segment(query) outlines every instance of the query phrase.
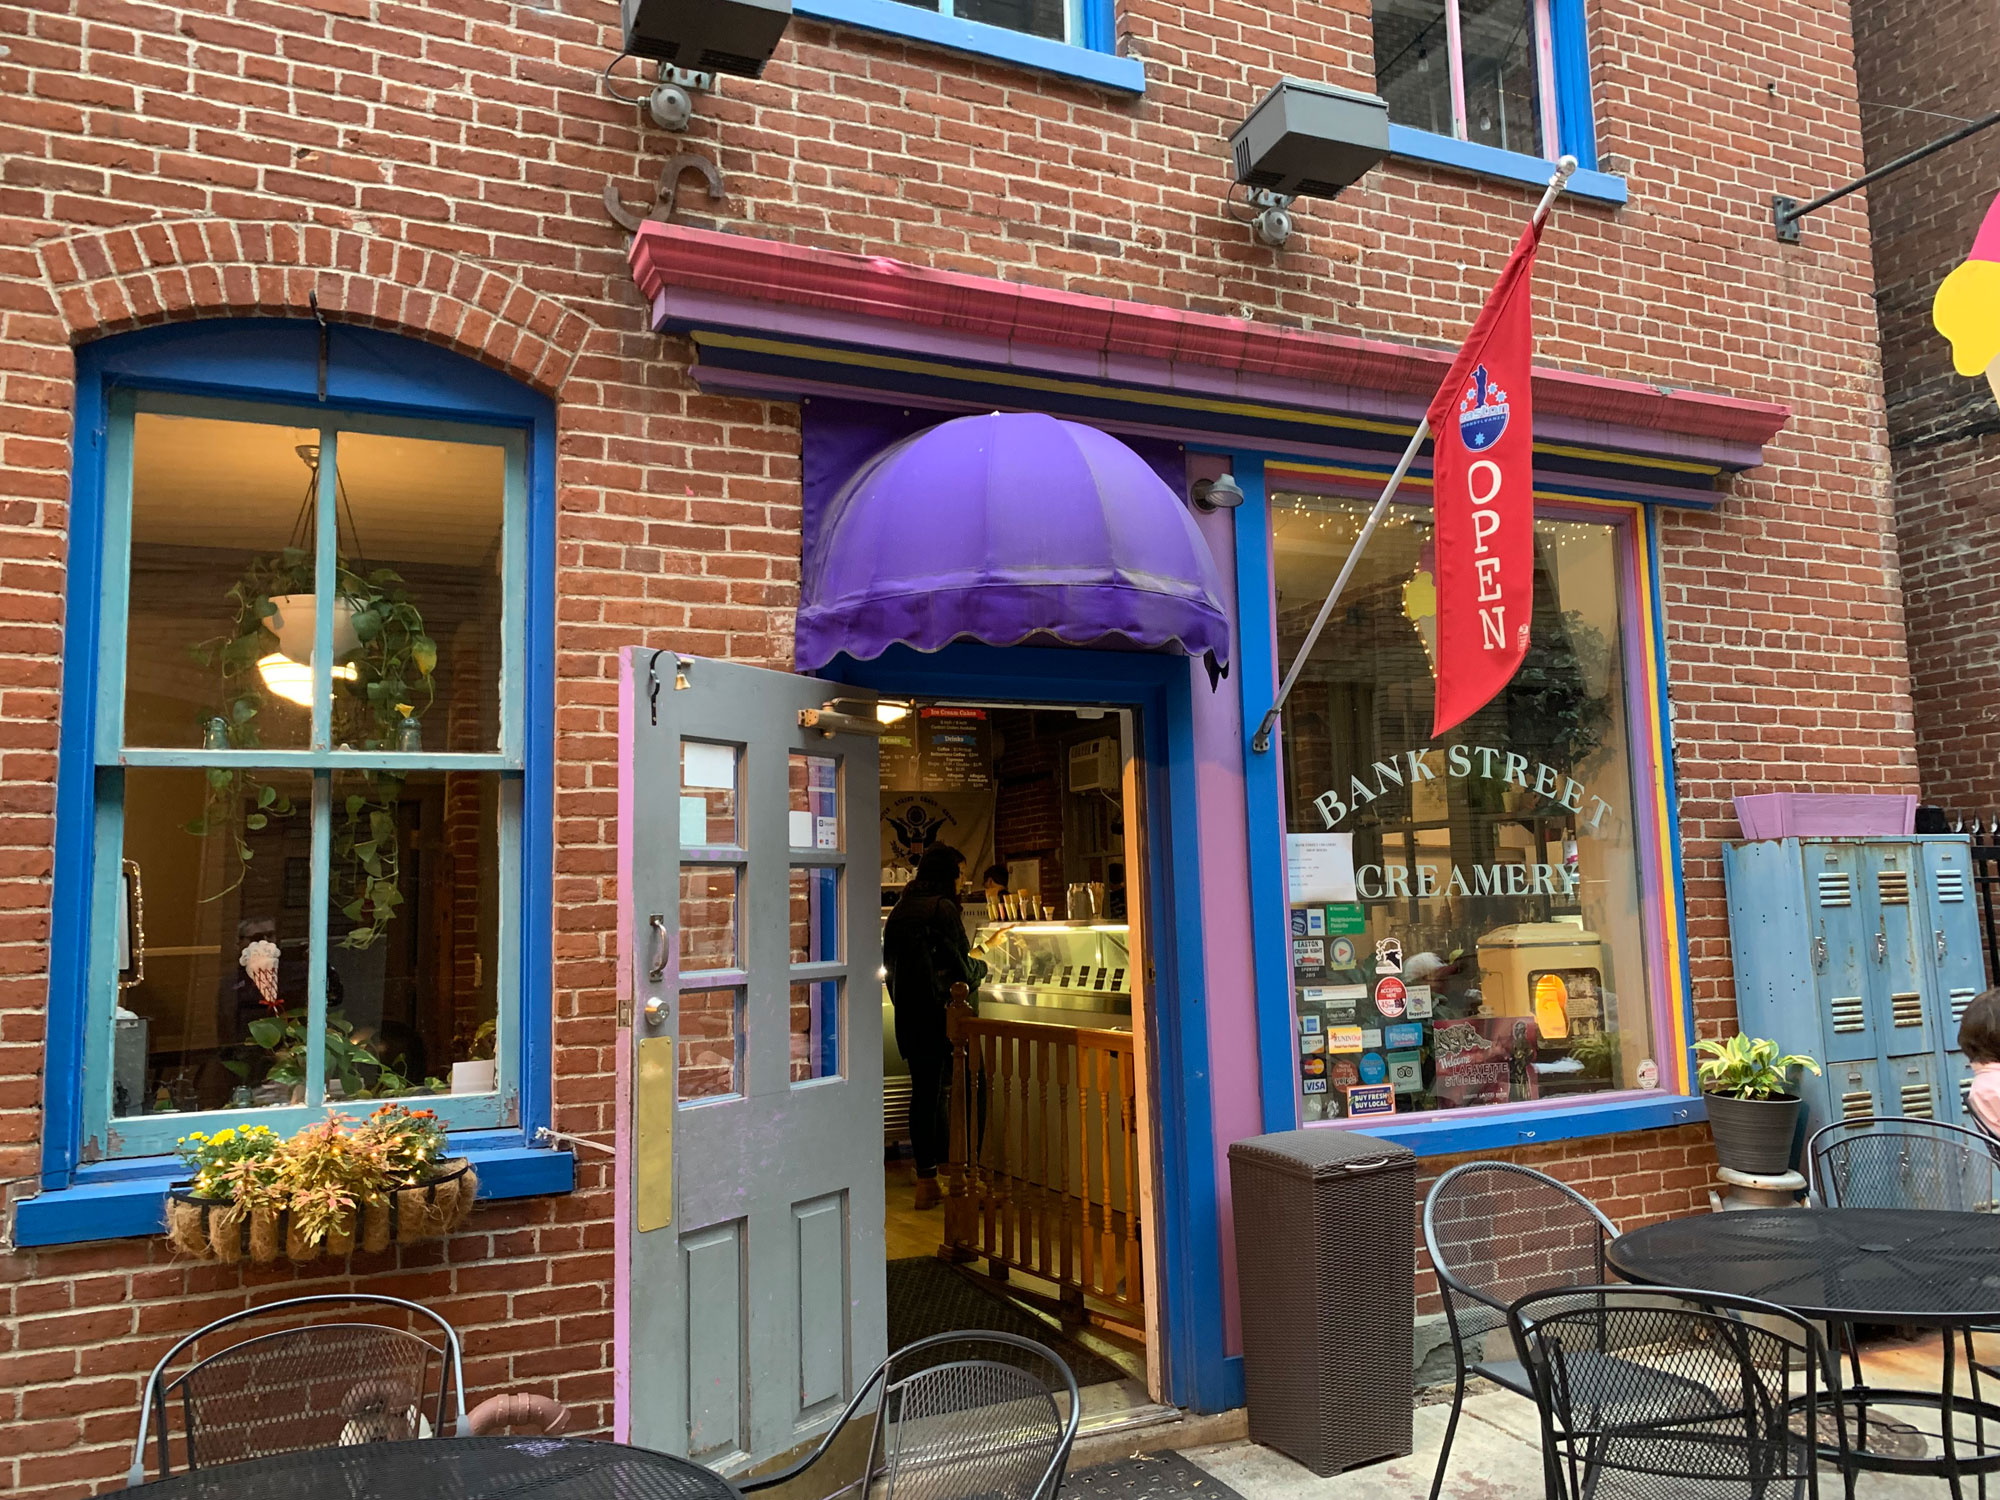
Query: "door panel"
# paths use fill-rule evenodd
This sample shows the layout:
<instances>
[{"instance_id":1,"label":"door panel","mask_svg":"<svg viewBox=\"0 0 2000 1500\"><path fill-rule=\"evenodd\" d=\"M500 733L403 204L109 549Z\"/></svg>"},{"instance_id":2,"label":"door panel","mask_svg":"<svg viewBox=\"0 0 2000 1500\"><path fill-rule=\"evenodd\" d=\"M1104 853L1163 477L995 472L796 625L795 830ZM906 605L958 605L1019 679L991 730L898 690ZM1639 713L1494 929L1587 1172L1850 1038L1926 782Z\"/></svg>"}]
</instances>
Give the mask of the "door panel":
<instances>
[{"instance_id":1,"label":"door panel","mask_svg":"<svg viewBox=\"0 0 2000 1500\"><path fill-rule=\"evenodd\" d=\"M743 1376L746 1364L742 1224L738 1221L683 1234L688 1304L689 1456L700 1458L728 1454L747 1445Z\"/></svg>"},{"instance_id":2,"label":"door panel","mask_svg":"<svg viewBox=\"0 0 2000 1500\"><path fill-rule=\"evenodd\" d=\"M1966 841L1937 839L1921 844L1923 883L1927 900L1927 964L1939 1008L1940 1045L1945 1051L1946 1082L1942 1089L1945 1117L1958 1124L1974 1125L1965 1096L1970 1084L1970 1065L1958 1049L1958 1028L1966 1007L1985 985L1985 970L1975 898L1976 882Z\"/></svg>"},{"instance_id":3,"label":"door panel","mask_svg":"<svg viewBox=\"0 0 2000 1500\"><path fill-rule=\"evenodd\" d=\"M1824 1014L1823 1028L1828 1062L1859 1061L1877 1056L1875 1010L1870 1001L1866 958L1856 937L1860 924L1855 914L1861 898L1855 849L1850 845L1808 846L1806 861L1807 897L1816 998Z\"/></svg>"},{"instance_id":4,"label":"door panel","mask_svg":"<svg viewBox=\"0 0 2000 1500\"><path fill-rule=\"evenodd\" d=\"M811 678L662 653L626 652L621 685L621 1129L631 1133L620 1184L623 1258L619 1280L626 1388L618 1425L627 1440L735 1472L792 1449L826 1425L885 1353L879 948L876 738L800 727L801 712L859 694Z\"/></svg>"},{"instance_id":5,"label":"door panel","mask_svg":"<svg viewBox=\"0 0 2000 1500\"><path fill-rule=\"evenodd\" d=\"M854 1272L849 1262L844 1194L818 1198L794 1207L801 1283L799 1293L800 1405L805 1412L842 1399L845 1395L844 1376L849 1339L847 1286Z\"/></svg>"},{"instance_id":6,"label":"door panel","mask_svg":"<svg viewBox=\"0 0 2000 1500\"><path fill-rule=\"evenodd\" d=\"M1882 1106L1877 1087L1877 1060L1870 1058L1827 1065L1826 1071L1829 1085L1829 1102L1833 1119L1850 1119L1894 1112ZM1816 1127L1829 1121L1814 1121Z\"/></svg>"},{"instance_id":7,"label":"door panel","mask_svg":"<svg viewBox=\"0 0 2000 1500\"><path fill-rule=\"evenodd\" d=\"M1886 1102L1890 1113L1929 1119L1948 1118L1948 1110L1940 1107L1933 1058L1925 1055L1891 1058L1885 1066L1890 1085Z\"/></svg>"},{"instance_id":8,"label":"door panel","mask_svg":"<svg viewBox=\"0 0 2000 1500\"><path fill-rule=\"evenodd\" d=\"M1921 934L1921 896L1915 846L1903 844L1872 844L1862 848L1863 910L1868 919L1864 930L1872 932L1871 962L1879 987L1875 1012L1878 1025L1884 1026L1885 1054L1897 1058L1931 1053L1933 1033L1926 996L1926 976Z\"/></svg>"}]
</instances>

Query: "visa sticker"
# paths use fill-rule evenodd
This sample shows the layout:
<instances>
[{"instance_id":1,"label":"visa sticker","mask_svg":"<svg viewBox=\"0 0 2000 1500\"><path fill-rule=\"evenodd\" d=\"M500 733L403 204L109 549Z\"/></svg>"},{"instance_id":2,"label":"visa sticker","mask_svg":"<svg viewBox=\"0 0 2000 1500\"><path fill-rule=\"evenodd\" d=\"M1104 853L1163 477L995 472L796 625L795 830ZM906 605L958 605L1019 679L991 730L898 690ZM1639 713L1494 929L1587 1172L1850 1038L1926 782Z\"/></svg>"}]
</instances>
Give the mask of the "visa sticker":
<instances>
[{"instance_id":1,"label":"visa sticker","mask_svg":"<svg viewBox=\"0 0 2000 1500\"><path fill-rule=\"evenodd\" d=\"M1307 1078L1302 1081L1302 1093L1310 1095L1326 1094L1328 1090L1328 1080L1324 1078Z\"/></svg>"}]
</instances>

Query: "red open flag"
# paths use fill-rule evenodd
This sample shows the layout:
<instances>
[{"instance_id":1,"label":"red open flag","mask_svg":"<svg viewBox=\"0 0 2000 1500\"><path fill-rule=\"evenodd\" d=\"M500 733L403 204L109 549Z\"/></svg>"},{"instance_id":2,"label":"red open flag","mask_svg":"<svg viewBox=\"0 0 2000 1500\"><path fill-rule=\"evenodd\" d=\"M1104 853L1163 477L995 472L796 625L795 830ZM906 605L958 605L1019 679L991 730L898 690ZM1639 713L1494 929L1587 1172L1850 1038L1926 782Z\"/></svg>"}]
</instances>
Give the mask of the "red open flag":
<instances>
[{"instance_id":1,"label":"red open flag","mask_svg":"<svg viewBox=\"0 0 2000 1500\"><path fill-rule=\"evenodd\" d=\"M1532 358L1531 271L1543 224L1539 216L1524 232L1427 414L1435 442L1433 466L1437 602L1437 647L1433 739L1464 721L1494 698L1518 670L1527 649L1533 603Z\"/></svg>"}]
</instances>

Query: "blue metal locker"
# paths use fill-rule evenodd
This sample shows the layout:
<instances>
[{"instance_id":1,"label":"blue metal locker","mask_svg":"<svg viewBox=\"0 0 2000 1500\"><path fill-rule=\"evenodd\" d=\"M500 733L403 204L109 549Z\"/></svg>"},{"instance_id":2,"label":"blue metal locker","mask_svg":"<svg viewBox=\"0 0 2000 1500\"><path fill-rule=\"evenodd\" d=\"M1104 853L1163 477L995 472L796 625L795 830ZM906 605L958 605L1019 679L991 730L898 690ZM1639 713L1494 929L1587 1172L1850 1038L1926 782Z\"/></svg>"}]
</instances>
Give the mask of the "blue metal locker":
<instances>
[{"instance_id":1,"label":"blue metal locker","mask_svg":"<svg viewBox=\"0 0 2000 1500\"><path fill-rule=\"evenodd\" d=\"M1953 835L1900 838L1767 840L1725 844L1723 854L1740 1030L1821 1060L1826 1072L1801 1078L1809 1131L1842 1116L1897 1114L1964 1122L1967 1068L1956 1047L1958 1017L1984 984L1967 837Z\"/></svg>"}]
</instances>

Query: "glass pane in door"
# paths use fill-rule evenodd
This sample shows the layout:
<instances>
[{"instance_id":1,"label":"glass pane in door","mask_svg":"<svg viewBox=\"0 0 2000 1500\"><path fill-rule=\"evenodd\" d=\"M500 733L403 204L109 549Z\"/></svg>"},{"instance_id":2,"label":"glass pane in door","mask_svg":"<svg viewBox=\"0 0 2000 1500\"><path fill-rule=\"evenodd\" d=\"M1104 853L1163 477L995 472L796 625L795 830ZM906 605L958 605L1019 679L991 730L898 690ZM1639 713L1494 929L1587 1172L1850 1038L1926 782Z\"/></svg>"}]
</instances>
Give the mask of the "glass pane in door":
<instances>
[{"instance_id":1,"label":"glass pane in door","mask_svg":"<svg viewBox=\"0 0 2000 1500\"><path fill-rule=\"evenodd\" d=\"M682 991L679 999L677 1067L678 1099L683 1103L741 1094L742 1090L743 991L739 988Z\"/></svg>"},{"instance_id":2,"label":"glass pane in door","mask_svg":"<svg viewBox=\"0 0 2000 1500\"><path fill-rule=\"evenodd\" d=\"M790 1080L795 1084L839 1076L841 1069L840 1048L842 983L836 979L813 982L794 982L790 988Z\"/></svg>"}]
</instances>

